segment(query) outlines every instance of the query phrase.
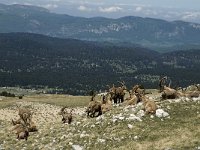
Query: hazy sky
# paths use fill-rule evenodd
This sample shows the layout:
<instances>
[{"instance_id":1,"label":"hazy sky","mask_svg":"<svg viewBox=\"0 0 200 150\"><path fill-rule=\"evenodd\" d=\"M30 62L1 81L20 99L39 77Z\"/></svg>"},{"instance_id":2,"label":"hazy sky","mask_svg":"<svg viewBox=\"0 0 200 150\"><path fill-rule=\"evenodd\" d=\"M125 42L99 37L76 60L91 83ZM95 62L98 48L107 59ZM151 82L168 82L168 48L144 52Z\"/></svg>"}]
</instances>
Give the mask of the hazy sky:
<instances>
[{"instance_id":1,"label":"hazy sky","mask_svg":"<svg viewBox=\"0 0 200 150\"><path fill-rule=\"evenodd\" d=\"M200 23L200 0L0 0L0 3L9 4L17 4L34 5L44 7L48 9L52 12L67 14L77 16L90 17L99 16L117 18L124 16L137 16L148 17L159 18L167 20L180 20L198 22Z\"/></svg>"}]
</instances>

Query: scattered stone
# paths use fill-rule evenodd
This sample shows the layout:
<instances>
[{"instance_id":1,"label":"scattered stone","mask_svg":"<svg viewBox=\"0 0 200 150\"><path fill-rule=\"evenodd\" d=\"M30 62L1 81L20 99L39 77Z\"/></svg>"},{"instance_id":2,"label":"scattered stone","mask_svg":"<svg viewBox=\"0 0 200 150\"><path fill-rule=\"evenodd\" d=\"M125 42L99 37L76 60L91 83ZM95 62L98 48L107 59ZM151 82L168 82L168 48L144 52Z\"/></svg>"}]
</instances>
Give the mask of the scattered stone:
<instances>
[{"instance_id":1,"label":"scattered stone","mask_svg":"<svg viewBox=\"0 0 200 150\"><path fill-rule=\"evenodd\" d=\"M130 121L142 121L141 118L136 116L137 115L131 114L130 115L128 118L125 118Z\"/></svg>"},{"instance_id":2,"label":"scattered stone","mask_svg":"<svg viewBox=\"0 0 200 150\"><path fill-rule=\"evenodd\" d=\"M164 117L168 117L170 115L162 109L157 109L156 112L156 116L160 118Z\"/></svg>"},{"instance_id":3,"label":"scattered stone","mask_svg":"<svg viewBox=\"0 0 200 150\"><path fill-rule=\"evenodd\" d=\"M92 126L91 124L91 128L94 128L95 127L94 123Z\"/></svg>"},{"instance_id":4,"label":"scattered stone","mask_svg":"<svg viewBox=\"0 0 200 150\"><path fill-rule=\"evenodd\" d=\"M134 136L134 140L137 140L138 138L138 136Z\"/></svg>"},{"instance_id":5,"label":"scattered stone","mask_svg":"<svg viewBox=\"0 0 200 150\"><path fill-rule=\"evenodd\" d=\"M128 128L131 129L133 128L133 125L129 124L128 123Z\"/></svg>"},{"instance_id":6,"label":"scattered stone","mask_svg":"<svg viewBox=\"0 0 200 150\"><path fill-rule=\"evenodd\" d=\"M60 139L62 140L67 138L67 135L63 135Z\"/></svg>"},{"instance_id":7,"label":"scattered stone","mask_svg":"<svg viewBox=\"0 0 200 150\"><path fill-rule=\"evenodd\" d=\"M103 121L104 120L104 116L102 114L100 117L99 115L96 119L96 121Z\"/></svg>"},{"instance_id":8,"label":"scattered stone","mask_svg":"<svg viewBox=\"0 0 200 150\"><path fill-rule=\"evenodd\" d=\"M79 145L72 145L72 149L75 150L83 150L83 148Z\"/></svg>"},{"instance_id":9,"label":"scattered stone","mask_svg":"<svg viewBox=\"0 0 200 150\"><path fill-rule=\"evenodd\" d=\"M137 112L137 116L140 118L144 116L145 116L145 114L144 110L140 110Z\"/></svg>"},{"instance_id":10,"label":"scattered stone","mask_svg":"<svg viewBox=\"0 0 200 150\"><path fill-rule=\"evenodd\" d=\"M104 139L98 139L96 140L100 143L105 143L107 141Z\"/></svg>"}]
</instances>

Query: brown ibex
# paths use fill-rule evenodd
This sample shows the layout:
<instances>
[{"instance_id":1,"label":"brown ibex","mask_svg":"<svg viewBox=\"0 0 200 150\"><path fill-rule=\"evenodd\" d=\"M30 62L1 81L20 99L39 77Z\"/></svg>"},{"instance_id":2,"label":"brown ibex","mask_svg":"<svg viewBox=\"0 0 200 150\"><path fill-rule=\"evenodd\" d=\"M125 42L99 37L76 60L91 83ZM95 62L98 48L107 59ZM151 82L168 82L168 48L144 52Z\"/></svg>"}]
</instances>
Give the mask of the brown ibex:
<instances>
[{"instance_id":1,"label":"brown ibex","mask_svg":"<svg viewBox=\"0 0 200 150\"><path fill-rule=\"evenodd\" d=\"M151 100L145 96L144 95L140 95L139 93L138 97L139 96L143 103L144 109L146 114L152 113L150 114L155 114L157 109L157 105L156 105L155 101Z\"/></svg>"},{"instance_id":2,"label":"brown ibex","mask_svg":"<svg viewBox=\"0 0 200 150\"><path fill-rule=\"evenodd\" d=\"M164 86L166 86L166 84L167 76L165 76L161 78L159 82L159 87L160 93L164 90Z\"/></svg>"},{"instance_id":3,"label":"brown ibex","mask_svg":"<svg viewBox=\"0 0 200 150\"><path fill-rule=\"evenodd\" d=\"M199 97L200 95L200 88L195 84L193 85L192 85L188 87L184 90L182 88L182 92L178 92L181 93L181 95L189 98Z\"/></svg>"},{"instance_id":4,"label":"brown ibex","mask_svg":"<svg viewBox=\"0 0 200 150\"><path fill-rule=\"evenodd\" d=\"M93 95L88 105L86 112L87 112L87 116L94 117L95 117L96 112L99 114L96 116L102 115L101 104L101 103L95 100L94 99L95 95Z\"/></svg>"},{"instance_id":5,"label":"brown ibex","mask_svg":"<svg viewBox=\"0 0 200 150\"><path fill-rule=\"evenodd\" d=\"M138 103L139 101L140 103L140 100L137 94L133 93L130 91L129 92L130 97L128 98L124 101L125 105L134 105Z\"/></svg>"},{"instance_id":6,"label":"brown ibex","mask_svg":"<svg viewBox=\"0 0 200 150\"><path fill-rule=\"evenodd\" d=\"M19 110L18 114L20 117L19 119L15 121L12 119L12 123L13 125L22 124L27 127L29 132L34 132L39 130L37 129L35 124L32 120L32 116L33 114L29 109L25 108L19 108Z\"/></svg>"},{"instance_id":7,"label":"brown ibex","mask_svg":"<svg viewBox=\"0 0 200 150\"><path fill-rule=\"evenodd\" d=\"M73 113L71 112L75 110L73 109L72 108L70 112L68 112L64 109L68 107L65 107L67 106L63 107L59 113L59 115L62 115L62 122L65 123L71 124L73 118L72 114Z\"/></svg>"},{"instance_id":8,"label":"brown ibex","mask_svg":"<svg viewBox=\"0 0 200 150\"><path fill-rule=\"evenodd\" d=\"M115 100L114 101L115 104L119 103L123 103L125 94L125 92L127 89L125 85L125 82L124 81L122 82L117 81L122 85L119 87L115 87L113 84L113 87L109 89L109 93L111 96L111 100Z\"/></svg>"},{"instance_id":9,"label":"brown ibex","mask_svg":"<svg viewBox=\"0 0 200 150\"><path fill-rule=\"evenodd\" d=\"M133 86L132 90L132 94L137 94L144 95L145 94L145 90L142 85L136 84L137 85Z\"/></svg>"},{"instance_id":10,"label":"brown ibex","mask_svg":"<svg viewBox=\"0 0 200 150\"><path fill-rule=\"evenodd\" d=\"M101 109L102 113L104 113L112 109L112 102L109 98L108 100L108 94L104 95L103 94L102 100Z\"/></svg>"},{"instance_id":11,"label":"brown ibex","mask_svg":"<svg viewBox=\"0 0 200 150\"><path fill-rule=\"evenodd\" d=\"M32 118L33 113L28 109L26 108L19 108L18 114L22 120L26 123L30 123Z\"/></svg>"},{"instance_id":12,"label":"brown ibex","mask_svg":"<svg viewBox=\"0 0 200 150\"><path fill-rule=\"evenodd\" d=\"M23 139L27 140L29 135L29 133L28 129L25 124L21 123L20 124L16 124L12 130L13 132L14 130L17 136L17 139L20 139L18 140Z\"/></svg>"},{"instance_id":13,"label":"brown ibex","mask_svg":"<svg viewBox=\"0 0 200 150\"><path fill-rule=\"evenodd\" d=\"M162 95L162 99L174 99L179 97L179 94L176 90L166 86L163 87Z\"/></svg>"}]
</instances>

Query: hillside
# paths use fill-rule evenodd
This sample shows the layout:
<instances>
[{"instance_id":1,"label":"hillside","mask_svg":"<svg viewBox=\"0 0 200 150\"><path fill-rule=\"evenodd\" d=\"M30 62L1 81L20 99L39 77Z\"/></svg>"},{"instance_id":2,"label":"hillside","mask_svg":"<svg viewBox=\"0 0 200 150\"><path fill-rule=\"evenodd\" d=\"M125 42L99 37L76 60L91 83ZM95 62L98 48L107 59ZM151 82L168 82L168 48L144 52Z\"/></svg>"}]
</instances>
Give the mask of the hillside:
<instances>
[{"instance_id":1,"label":"hillside","mask_svg":"<svg viewBox=\"0 0 200 150\"><path fill-rule=\"evenodd\" d=\"M117 43L128 43L139 44L146 47L153 48L157 50L171 50L171 46L174 49L183 48L186 46L189 48L199 48L200 46L199 42L200 36L200 24L178 21L169 22L162 20L150 18L145 18L130 16L125 17L117 19L102 18L102 17L89 18L75 17L71 16L52 13L47 10L43 8L33 6L17 5L6 5L0 4L0 33L19 32L23 32L36 33L51 36L53 37L70 38L93 41L103 41Z\"/></svg>"},{"instance_id":2,"label":"hillside","mask_svg":"<svg viewBox=\"0 0 200 150\"><path fill-rule=\"evenodd\" d=\"M199 109L200 105L200 98L186 99L178 99L161 101L159 100L161 95L155 89L155 92L147 96L155 100L160 110L163 110L163 113L149 114L144 114L144 110L141 110L142 104L138 103L137 105L125 106L121 104L118 106L113 106L112 110L96 118L87 117L85 110L91 97L85 96L73 96L52 94L48 95L38 94L40 95L25 95L21 101L17 98L7 98L3 97L0 101L0 149L13 149L14 146L16 150L27 149L69 149L80 150L84 149L91 150L95 149L98 150L136 150L148 150L175 149L173 150L185 149L198 150L200 147L200 125L199 127L200 119ZM10 130L14 128L11 123L11 119L17 120L19 118L18 113L18 109L16 106L27 108L34 112L32 120L34 121L39 132L30 132L27 141L23 140L16 140L16 134ZM68 106L68 111L73 107L73 119L72 124L62 123L61 118L62 118L58 113L63 106ZM100 100L98 96L97 100Z\"/></svg>"},{"instance_id":3,"label":"hillside","mask_svg":"<svg viewBox=\"0 0 200 150\"><path fill-rule=\"evenodd\" d=\"M7 34L0 34L0 82L0 86L35 86L39 85L53 87L64 88L66 93L77 94L85 94L93 89L98 90L103 90L107 89L106 85L111 85L117 81L125 81L128 87L135 83L143 83L146 87L157 88L159 77L166 75L172 79L174 85L177 83L182 86L194 83L199 83L200 61L200 50L180 51L161 54L157 52L139 47L132 48L115 46L111 44L101 44L93 42L89 42L70 39L58 39L36 34L20 33L9 33Z\"/></svg>"}]
</instances>

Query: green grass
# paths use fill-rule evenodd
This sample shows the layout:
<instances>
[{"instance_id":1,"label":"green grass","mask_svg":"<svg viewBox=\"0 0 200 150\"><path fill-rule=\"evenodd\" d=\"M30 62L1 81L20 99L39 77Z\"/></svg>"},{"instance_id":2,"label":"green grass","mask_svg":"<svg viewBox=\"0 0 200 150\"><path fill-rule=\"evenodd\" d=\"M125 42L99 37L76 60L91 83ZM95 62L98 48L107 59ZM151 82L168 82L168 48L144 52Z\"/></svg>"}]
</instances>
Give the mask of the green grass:
<instances>
[{"instance_id":1,"label":"green grass","mask_svg":"<svg viewBox=\"0 0 200 150\"><path fill-rule=\"evenodd\" d=\"M63 124L59 121L52 124L47 123L42 126L39 126L39 132L30 134L28 141L17 141L15 135L9 132L8 127L11 127L10 123L6 121L0 121L0 144L3 144L3 140L7 143L3 145L5 149L11 149L14 147L21 150L24 146L27 149L46 149L50 148L61 149L71 149L71 145L68 143L78 144L89 150L125 150L160 150L168 148L175 150L196 150L200 145L200 102L190 102L170 103L165 101L160 104L161 108L168 112L170 114L170 118L161 119L156 117L152 118L148 114L142 118L143 122L123 120L112 123L112 116L121 113L125 116L129 114L123 111L123 107L116 107L111 111L105 114L103 121L97 121L96 118L88 118L85 116L75 116L73 125L67 125ZM12 102L25 101L36 103L43 103L61 106L65 106L66 105L71 107L84 106L86 107L91 97L79 96L53 95L36 95L34 96L29 96L25 97L21 100L12 98L0 101L0 107L3 108L16 105ZM128 124L133 125L133 128L129 129ZM105 142L100 143L102 138ZM83 137L80 137L82 134L87 136ZM63 136L67 136L64 139Z\"/></svg>"}]
</instances>

